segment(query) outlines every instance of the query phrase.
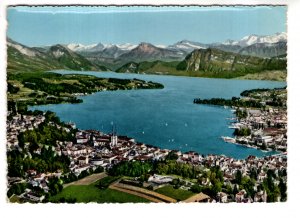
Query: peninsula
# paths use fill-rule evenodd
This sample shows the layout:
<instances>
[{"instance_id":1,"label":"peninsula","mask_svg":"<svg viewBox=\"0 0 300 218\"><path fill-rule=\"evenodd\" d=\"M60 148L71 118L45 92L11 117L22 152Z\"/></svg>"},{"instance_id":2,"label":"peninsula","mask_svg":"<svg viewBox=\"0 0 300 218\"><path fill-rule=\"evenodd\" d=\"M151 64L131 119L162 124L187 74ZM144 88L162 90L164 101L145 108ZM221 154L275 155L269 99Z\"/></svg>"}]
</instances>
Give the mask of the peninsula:
<instances>
[{"instance_id":1,"label":"peninsula","mask_svg":"<svg viewBox=\"0 0 300 218\"><path fill-rule=\"evenodd\" d=\"M194 104L206 104L215 105L233 108L237 121L233 117L229 128L235 129L233 138L226 136L221 137L227 142L239 144L245 146L265 150L272 151L272 150L284 152L287 150L287 92L286 88L264 89L260 89L246 90L239 94L243 97L232 97L232 99L222 99L218 98L208 99L194 99Z\"/></svg>"}]
</instances>

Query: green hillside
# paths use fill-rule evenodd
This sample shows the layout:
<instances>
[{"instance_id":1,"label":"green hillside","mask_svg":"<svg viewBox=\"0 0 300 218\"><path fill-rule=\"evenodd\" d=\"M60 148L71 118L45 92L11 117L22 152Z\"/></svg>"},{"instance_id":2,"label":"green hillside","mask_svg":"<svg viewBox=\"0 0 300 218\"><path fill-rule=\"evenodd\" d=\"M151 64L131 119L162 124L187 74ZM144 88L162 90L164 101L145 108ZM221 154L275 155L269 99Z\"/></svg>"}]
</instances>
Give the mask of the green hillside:
<instances>
[{"instance_id":1,"label":"green hillside","mask_svg":"<svg viewBox=\"0 0 300 218\"><path fill-rule=\"evenodd\" d=\"M100 65L94 64L82 56L68 49L61 45L52 46L47 49L30 48L14 41L9 39L8 41L7 54L7 69L8 73L17 72L38 72L50 70L60 69L83 70L98 70L105 71L109 69Z\"/></svg>"},{"instance_id":2,"label":"green hillside","mask_svg":"<svg viewBox=\"0 0 300 218\"><path fill-rule=\"evenodd\" d=\"M183 76L209 77L214 78L235 78L253 74L261 74L268 70L268 75L273 71L279 71L286 72L286 59L282 57L264 58L242 55L235 53L227 52L217 49L199 49L192 52L181 62L176 61L170 62L159 61L147 62L142 62L138 63L134 62L130 62L117 69L116 72L138 73L155 74L180 75ZM281 77L271 77L277 79L282 80L283 75L287 73L282 73Z\"/></svg>"}]
</instances>

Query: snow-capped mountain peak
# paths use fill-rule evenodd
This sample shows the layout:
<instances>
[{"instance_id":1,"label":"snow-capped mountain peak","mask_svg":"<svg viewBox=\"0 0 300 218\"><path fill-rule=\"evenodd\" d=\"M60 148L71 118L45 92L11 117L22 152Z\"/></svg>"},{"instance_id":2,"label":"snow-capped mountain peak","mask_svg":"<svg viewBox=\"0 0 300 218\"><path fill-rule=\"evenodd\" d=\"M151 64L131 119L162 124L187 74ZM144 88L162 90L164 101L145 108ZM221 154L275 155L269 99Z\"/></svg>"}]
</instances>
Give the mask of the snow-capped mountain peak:
<instances>
[{"instance_id":1,"label":"snow-capped mountain peak","mask_svg":"<svg viewBox=\"0 0 300 218\"><path fill-rule=\"evenodd\" d=\"M252 45L258 43L275 43L285 41L287 41L287 34L284 32L280 33L277 33L273 35L264 36L260 36L256 35L255 34L243 37L241 40L236 41L232 40L228 40L223 43L225 45L238 45L242 47L244 47Z\"/></svg>"},{"instance_id":2,"label":"snow-capped mountain peak","mask_svg":"<svg viewBox=\"0 0 300 218\"><path fill-rule=\"evenodd\" d=\"M77 51L84 51L92 48L98 45L96 44L89 45L85 45L78 43L70 43L72 44L67 44L66 47L71 50L76 52Z\"/></svg>"},{"instance_id":3,"label":"snow-capped mountain peak","mask_svg":"<svg viewBox=\"0 0 300 218\"><path fill-rule=\"evenodd\" d=\"M165 49L166 48L168 47L165 45L159 44L154 46L156 46L156 47Z\"/></svg>"},{"instance_id":4,"label":"snow-capped mountain peak","mask_svg":"<svg viewBox=\"0 0 300 218\"><path fill-rule=\"evenodd\" d=\"M194 42L187 40L184 40L180 41L172 45L168 46L169 49L173 49L186 51L189 52L194 50L195 49L207 48L207 46L203 44L198 42Z\"/></svg>"},{"instance_id":5,"label":"snow-capped mountain peak","mask_svg":"<svg viewBox=\"0 0 300 218\"><path fill-rule=\"evenodd\" d=\"M237 45L238 43L238 41L236 41L228 39L229 40L227 40L223 43L221 44L226 45Z\"/></svg>"},{"instance_id":6,"label":"snow-capped mountain peak","mask_svg":"<svg viewBox=\"0 0 300 218\"><path fill-rule=\"evenodd\" d=\"M120 49L125 50L131 50L137 47L138 46L133 44L127 43L123 43L125 44L119 44L116 46Z\"/></svg>"},{"instance_id":7,"label":"snow-capped mountain peak","mask_svg":"<svg viewBox=\"0 0 300 218\"><path fill-rule=\"evenodd\" d=\"M105 44L99 43L97 44L85 45L78 43L70 43L72 44L67 44L66 47L71 50L77 52L89 52L102 51L105 49L111 49L116 48L126 51L128 51L133 49L138 46L137 45L129 44L131 43L117 44Z\"/></svg>"}]
</instances>

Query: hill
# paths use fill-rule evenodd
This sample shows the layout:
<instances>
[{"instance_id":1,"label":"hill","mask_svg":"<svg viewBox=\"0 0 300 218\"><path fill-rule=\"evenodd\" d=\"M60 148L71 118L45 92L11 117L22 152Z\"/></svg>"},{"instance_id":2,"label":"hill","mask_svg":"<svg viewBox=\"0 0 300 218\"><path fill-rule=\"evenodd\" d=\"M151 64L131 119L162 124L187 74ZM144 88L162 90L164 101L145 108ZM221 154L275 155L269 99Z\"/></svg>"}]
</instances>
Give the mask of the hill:
<instances>
[{"instance_id":1,"label":"hill","mask_svg":"<svg viewBox=\"0 0 300 218\"><path fill-rule=\"evenodd\" d=\"M138 63L134 62L130 62L117 69L116 72L129 73L140 73L159 74L173 74L173 75L177 72L176 67L177 66L179 62L177 61L170 62L158 61L149 62L151 61L145 61L143 62Z\"/></svg>"},{"instance_id":2,"label":"hill","mask_svg":"<svg viewBox=\"0 0 300 218\"><path fill-rule=\"evenodd\" d=\"M210 77L233 78L251 73L256 73L268 70L286 70L286 59L277 57L271 58L263 58L246 55L242 55L235 53L231 52L227 52L217 49L211 48L206 49L201 49L195 50L186 57L184 61L180 62L177 66L177 70L186 71L198 72L201 76Z\"/></svg>"},{"instance_id":3,"label":"hill","mask_svg":"<svg viewBox=\"0 0 300 218\"><path fill-rule=\"evenodd\" d=\"M163 60L161 61L172 60L178 60L182 58L182 53L173 50L162 48L157 47L149 43L142 42L138 46L127 53L120 55L118 59L122 60L123 61L135 61L137 62L146 61Z\"/></svg>"},{"instance_id":4,"label":"hill","mask_svg":"<svg viewBox=\"0 0 300 218\"><path fill-rule=\"evenodd\" d=\"M84 70L109 70L102 66L92 63L88 60L82 56L59 44L45 48L31 48L16 42L8 38L7 43L7 72L16 72L20 71L22 72L41 71L59 69Z\"/></svg>"},{"instance_id":5,"label":"hill","mask_svg":"<svg viewBox=\"0 0 300 218\"><path fill-rule=\"evenodd\" d=\"M206 49L198 49L191 52L182 62L176 61L171 62L159 61L155 61L151 62L147 61L138 63L136 62L130 62L117 69L116 72L137 73L164 74L190 76L208 77L221 78L234 78L256 73L267 71L271 72L275 70L279 70L286 71L286 59L283 57L265 58L243 55L231 52L227 52L213 48Z\"/></svg>"}]
</instances>

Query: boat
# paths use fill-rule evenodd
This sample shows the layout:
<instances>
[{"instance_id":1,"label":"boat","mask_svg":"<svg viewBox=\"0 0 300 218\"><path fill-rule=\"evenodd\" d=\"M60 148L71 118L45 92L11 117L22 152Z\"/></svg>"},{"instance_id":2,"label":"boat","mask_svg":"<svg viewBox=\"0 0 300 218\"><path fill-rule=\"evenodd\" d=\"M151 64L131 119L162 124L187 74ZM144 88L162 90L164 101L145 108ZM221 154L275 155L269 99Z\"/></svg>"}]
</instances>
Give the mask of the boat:
<instances>
[{"instance_id":1,"label":"boat","mask_svg":"<svg viewBox=\"0 0 300 218\"><path fill-rule=\"evenodd\" d=\"M227 136L223 136L221 137L225 142L232 143L236 143L236 142L235 138L232 138Z\"/></svg>"},{"instance_id":2,"label":"boat","mask_svg":"<svg viewBox=\"0 0 300 218\"><path fill-rule=\"evenodd\" d=\"M237 120L237 118L235 117L229 117L225 119L229 120Z\"/></svg>"},{"instance_id":3,"label":"boat","mask_svg":"<svg viewBox=\"0 0 300 218\"><path fill-rule=\"evenodd\" d=\"M231 125L229 126L228 127L228 128L232 129L236 129L240 128L235 125Z\"/></svg>"}]
</instances>

